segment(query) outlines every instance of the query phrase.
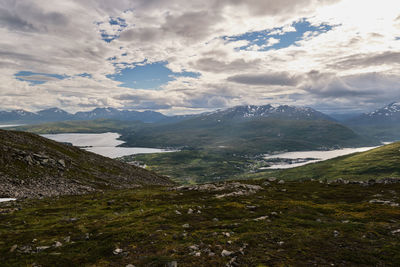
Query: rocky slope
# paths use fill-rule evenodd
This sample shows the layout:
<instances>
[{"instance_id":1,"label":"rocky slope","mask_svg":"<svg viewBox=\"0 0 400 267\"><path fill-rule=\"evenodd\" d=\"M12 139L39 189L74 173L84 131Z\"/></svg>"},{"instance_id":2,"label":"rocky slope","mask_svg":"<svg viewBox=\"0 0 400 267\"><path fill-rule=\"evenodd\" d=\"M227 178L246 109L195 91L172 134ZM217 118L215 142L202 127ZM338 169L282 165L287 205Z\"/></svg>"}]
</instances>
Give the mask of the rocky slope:
<instances>
[{"instance_id":1,"label":"rocky slope","mask_svg":"<svg viewBox=\"0 0 400 267\"><path fill-rule=\"evenodd\" d=\"M81 194L98 190L136 187L147 184L162 185L172 184L167 178L159 176L149 171L88 152L75 147L55 142L31 133L8 131L0 130L0 197L32 197Z\"/></svg>"}]
</instances>

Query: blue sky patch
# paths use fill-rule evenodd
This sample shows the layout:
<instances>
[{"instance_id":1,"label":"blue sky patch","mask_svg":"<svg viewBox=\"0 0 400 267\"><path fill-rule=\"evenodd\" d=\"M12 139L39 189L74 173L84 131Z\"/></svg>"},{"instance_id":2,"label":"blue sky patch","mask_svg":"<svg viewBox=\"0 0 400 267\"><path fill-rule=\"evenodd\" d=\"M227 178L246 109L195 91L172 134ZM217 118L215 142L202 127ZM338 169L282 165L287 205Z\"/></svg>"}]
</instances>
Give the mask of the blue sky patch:
<instances>
[{"instance_id":1,"label":"blue sky patch","mask_svg":"<svg viewBox=\"0 0 400 267\"><path fill-rule=\"evenodd\" d=\"M283 27L275 28L271 30L266 30L253 32L249 32L239 36L226 36L222 38L228 41L228 42L244 40L249 41L248 45L237 48L240 50L246 50L251 49L252 46L256 45L259 47L258 51L265 51L273 49L280 49L288 47L295 44L295 43L303 38L306 32L311 32L317 35L324 33L332 29L333 27L327 24L323 24L318 26L314 26L310 24L307 20L304 19L299 21L295 22L291 25L296 31L291 31L283 32Z\"/></svg>"},{"instance_id":2,"label":"blue sky patch","mask_svg":"<svg viewBox=\"0 0 400 267\"><path fill-rule=\"evenodd\" d=\"M127 87L137 89L159 89L163 85L173 80L177 77L192 77L196 78L200 76L200 73L188 72L185 71L180 73L176 73L172 71L166 67L167 62L158 62L150 64L145 64L146 61L140 63L136 63L134 68L129 67L121 70L116 74L106 76L112 79L123 83L120 87Z\"/></svg>"},{"instance_id":3,"label":"blue sky patch","mask_svg":"<svg viewBox=\"0 0 400 267\"><path fill-rule=\"evenodd\" d=\"M109 24L113 26L117 26L116 29L111 32L107 32L107 31L103 29L99 29L102 40L109 43L114 40L118 38L119 38L120 34L121 31L128 26L128 25L125 19L118 17L110 17L108 21ZM100 27L105 22L97 22L96 25L98 25Z\"/></svg>"},{"instance_id":4,"label":"blue sky patch","mask_svg":"<svg viewBox=\"0 0 400 267\"><path fill-rule=\"evenodd\" d=\"M56 80L60 80L70 77L66 75L53 74L43 73L39 73L27 71L21 71L15 74L16 79L20 80L21 81L26 81L30 82L31 85L37 85L46 83L47 81Z\"/></svg>"}]
</instances>

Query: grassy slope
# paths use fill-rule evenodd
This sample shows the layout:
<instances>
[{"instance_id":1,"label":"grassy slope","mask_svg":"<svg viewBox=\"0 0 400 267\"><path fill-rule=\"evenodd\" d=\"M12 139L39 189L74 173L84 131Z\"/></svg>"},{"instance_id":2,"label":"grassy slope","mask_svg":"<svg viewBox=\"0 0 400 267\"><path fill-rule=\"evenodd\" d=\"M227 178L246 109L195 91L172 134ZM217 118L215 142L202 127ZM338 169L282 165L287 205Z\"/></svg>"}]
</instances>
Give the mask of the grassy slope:
<instances>
[{"instance_id":1,"label":"grassy slope","mask_svg":"<svg viewBox=\"0 0 400 267\"><path fill-rule=\"evenodd\" d=\"M186 184L201 183L231 179L237 175L250 171L255 164L257 160L248 158L241 156L228 153L215 153L217 152L191 150L187 151L178 151L180 152L166 153L148 154L128 156L123 158L124 161L136 161L142 164L146 164L148 169L160 174L169 176L173 180L177 182Z\"/></svg>"},{"instance_id":2,"label":"grassy slope","mask_svg":"<svg viewBox=\"0 0 400 267\"><path fill-rule=\"evenodd\" d=\"M302 179L308 179L312 178L317 179L326 179L330 180L340 178L352 180L361 180L378 179L392 177L400 177L400 142L398 142L368 151L344 156L329 160L282 171L253 175L253 177L276 176L291 180Z\"/></svg>"},{"instance_id":3,"label":"grassy slope","mask_svg":"<svg viewBox=\"0 0 400 267\"><path fill-rule=\"evenodd\" d=\"M170 261L177 261L179 266L224 266L233 257L220 257L223 249L236 252L247 242L244 254L238 253L236 261L241 266L334 266L400 266L400 236L391 232L400 228L400 208L387 205L369 204L369 200L377 198L376 194L381 194L380 199L397 200L400 192L400 184L363 187L358 185L331 185L314 182L288 182L282 186L274 183L253 195L215 199L214 194L194 191L177 192L155 187L80 196L71 196L54 199L27 200L9 204L0 204L0 257L2 266L29 266L33 263L44 266L124 266L128 264L139 266L163 266ZM18 250L28 245L35 251L38 246L52 246L56 240L63 244L58 248L53 247L37 253L23 253ZM190 254L189 246L199 245L201 253L199 257ZM254 221L253 218L269 215L269 220ZM115 248L121 248L125 253L113 255ZM14 244L19 246L13 253L9 250ZM206 248L217 254L210 258ZM231 237L224 236L222 232L231 232ZM189 208L196 211L192 214L186 214ZM336 237L332 234L335 230L340 234ZM183 228L184 223L191 226L187 229ZM63 241L69 235L71 242ZM261 180L248 183L261 184ZM178 209L183 215L176 215ZM245 206L257 206L250 209Z\"/></svg>"}]
</instances>

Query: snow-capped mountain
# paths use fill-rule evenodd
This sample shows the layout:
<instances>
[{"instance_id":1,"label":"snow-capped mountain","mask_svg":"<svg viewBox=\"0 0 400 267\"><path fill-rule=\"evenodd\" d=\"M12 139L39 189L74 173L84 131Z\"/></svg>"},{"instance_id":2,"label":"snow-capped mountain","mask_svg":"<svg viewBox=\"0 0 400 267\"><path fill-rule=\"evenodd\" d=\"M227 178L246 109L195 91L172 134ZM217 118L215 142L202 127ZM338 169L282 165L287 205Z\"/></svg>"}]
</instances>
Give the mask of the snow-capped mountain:
<instances>
[{"instance_id":1,"label":"snow-capped mountain","mask_svg":"<svg viewBox=\"0 0 400 267\"><path fill-rule=\"evenodd\" d=\"M43 110L42 110L36 113L40 118L38 119L42 119L48 121L60 121L69 120L73 119L74 116L71 114L61 109L57 108L51 108Z\"/></svg>"},{"instance_id":2,"label":"snow-capped mountain","mask_svg":"<svg viewBox=\"0 0 400 267\"><path fill-rule=\"evenodd\" d=\"M79 112L72 114L58 108L51 108L43 110L34 113L23 110L4 111L0 111L0 123L22 123L26 124L48 122L75 120L111 119L126 121L140 121L149 123L156 122L170 118L158 112L150 111L145 111L141 112L137 111L121 110L113 108L97 108L91 111L83 112Z\"/></svg>"},{"instance_id":3,"label":"snow-capped mountain","mask_svg":"<svg viewBox=\"0 0 400 267\"><path fill-rule=\"evenodd\" d=\"M248 105L246 106L238 106L224 110L220 110L213 112L205 114L205 116L219 120L227 119L242 120L246 120L258 118L290 119L291 120L328 120L332 121L334 120L330 117L309 107L299 107L284 105L277 106L269 105L256 106L254 105Z\"/></svg>"},{"instance_id":4,"label":"snow-capped mountain","mask_svg":"<svg viewBox=\"0 0 400 267\"><path fill-rule=\"evenodd\" d=\"M363 114L348 121L345 123L352 124L381 124L396 123L400 123L400 102L394 102L382 108L376 110L372 112Z\"/></svg>"}]
</instances>

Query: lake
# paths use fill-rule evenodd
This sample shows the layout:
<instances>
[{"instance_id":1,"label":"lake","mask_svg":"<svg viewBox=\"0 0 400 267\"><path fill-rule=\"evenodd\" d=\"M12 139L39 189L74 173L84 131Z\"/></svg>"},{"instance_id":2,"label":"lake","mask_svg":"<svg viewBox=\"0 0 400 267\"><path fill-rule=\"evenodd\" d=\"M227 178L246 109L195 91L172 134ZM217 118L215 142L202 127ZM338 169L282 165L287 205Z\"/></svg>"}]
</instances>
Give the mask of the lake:
<instances>
[{"instance_id":1,"label":"lake","mask_svg":"<svg viewBox=\"0 0 400 267\"><path fill-rule=\"evenodd\" d=\"M23 125L24 124L0 124L0 130L2 128L15 127Z\"/></svg>"},{"instance_id":2,"label":"lake","mask_svg":"<svg viewBox=\"0 0 400 267\"><path fill-rule=\"evenodd\" d=\"M285 169L292 168L300 166L325 160L358 152L362 152L370 150L377 147L361 147L359 148L346 148L334 150L324 151L308 151L288 152L279 154L271 155L265 155L264 159L271 160L273 166L261 168L262 169ZM281 161L275 160L277 159L281 159ZM273 162L273 160L277 162Z\"/></svg>"},{"instance_id":3,"label":"lake","mask_svg":"<svg viewBox=\"0 0 400 267\"><path fill-rule=\"evenodd\" d=\"M153 148L131 147L117 147L125 142L117 139L121 136L117 133L108 132L108 133L93 134L91 133L77 133L55 134L45 134L41 136L55 141L60 142L70 143L75 146L82 147L86 150L103 156L112 158L116 158L129 155L138 154L156 153L175 152L172 150L159 149Z\"/></svg>"},{"instance_id":4,"label":"lake","mask_svg":"<svg viewBox=\"0 0 400 267\"><path fill-rule=\"evenodd\" d=\"M0 198L0 202L14 201L17 199L13 198Z\"/></svg>"}]
</instances>

